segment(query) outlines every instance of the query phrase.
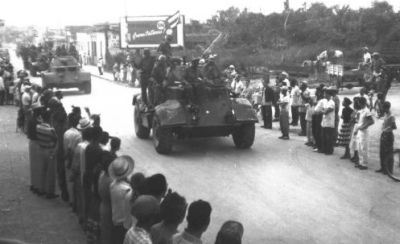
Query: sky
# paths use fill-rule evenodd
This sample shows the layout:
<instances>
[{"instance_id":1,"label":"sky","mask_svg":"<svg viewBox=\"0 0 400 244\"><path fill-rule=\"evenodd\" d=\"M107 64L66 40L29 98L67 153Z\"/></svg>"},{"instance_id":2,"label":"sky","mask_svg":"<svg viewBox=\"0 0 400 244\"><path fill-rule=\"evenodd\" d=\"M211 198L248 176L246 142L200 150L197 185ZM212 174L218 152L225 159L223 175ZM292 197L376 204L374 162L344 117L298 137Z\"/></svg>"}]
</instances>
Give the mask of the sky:
<instances>
[{"instance_id":1,"label":"sky","mask_svg":"<svg viewBox=\"0 0 400 244\"><path fill-rule=\"evenodd\" d=\"M128 0L0 0L1 4L0 11L0 19L5 20L5 25L22 26L34 25L40 27L61 27L67 25L88 25L106 22L119 22L120 16L167 15L172 14L179 10L185 15L187 20L193 19L203 21L209 18L219 10L224 10L232 6L242 9L246 8L252 12L260 12L267 14L274 12L282 12L284 0L203 0L199 1L183 0L154 0L150 1ZM367 7L371 6L372 1L367 0L289 0L291 9L297 9L302 6L305 1L309 5L314 2L323 2L328 6L349 4L351 8ZM400 0L387 0L393 6L395 11L400 11Z\"/></svg>"}]
</instances>

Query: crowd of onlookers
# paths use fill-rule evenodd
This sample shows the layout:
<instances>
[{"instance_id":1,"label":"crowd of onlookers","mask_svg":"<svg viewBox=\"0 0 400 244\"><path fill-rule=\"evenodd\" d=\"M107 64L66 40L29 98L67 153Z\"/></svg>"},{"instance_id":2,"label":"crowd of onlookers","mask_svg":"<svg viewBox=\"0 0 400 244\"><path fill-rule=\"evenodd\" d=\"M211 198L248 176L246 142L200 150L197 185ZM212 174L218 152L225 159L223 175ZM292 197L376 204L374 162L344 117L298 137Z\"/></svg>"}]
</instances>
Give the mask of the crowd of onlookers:
<instances>
[{"instance_id":1,"label":"crowd of onlookers","mask_svg":"<svg viewBox=\"0 0 400 244\"><path fill-rule=\"evenodd\" d=\"M29 140L29 148L31 192L49 199L61 197L73 210L86 235L88 243L132 244L137 243L202 243L201 238L209 226L212 208L209 202L199 200L188 204L184 196L169 190L166 177L162 174L145 175L135 170L135 160L128 155L119 155L121 140L108 134L101 126L101 120L99 115L91 113L88 108L72 107L71 112L67 113L62 102L63 96L61 92L44 89L30 83L26 72L21 70L18 74L17 89L24 92L16 94L19 108L17 123L17 128L26 133ZM236 221L226 221L218 233L215 243L222 244L242 243L243 225ZM187 226L182 232L178 232L178 227L186 217Z\"/></svg>"},{"instance_id":2,"label":"crowd of onlookers","mask_svg":"<svg viewBox=\"0 0 400 244\"><path fill-rule=\"evenodd\" d=\"M376 113L376 117L383 119L380 142L380 160L381 168L376 171L385 174L393 168L393 147L394 139L393 132L396 128L395 118L391 113L391 103L386 101L382 93L377 93L375 99L373 90L367 93L366 88L361 88L359 94L354 97L353 101L346 97L340 102L337 87L326 87L322 84L317 87L313 96L306 80L299 83L295 79L289 80L287 74L283 73L271 86L269 75L264 76L262 80L263 84L260 89L261 98L260 105L264 128L272 129L272 121L279 121L279 126L282 133L280 139L289 140L290 126L300 126L299 136L307 137L306 145L312 147L315 152L332 155L336 146L344 147L345 152L341 159L349 159L355 163L355 167L364 170L368 168L369 154L369 129L374 123L373 109ZM275 111L275 119L273 119L272 110L273 106ZM341 105L342 109L340 114Z\"/></svg>"}]
</instances>

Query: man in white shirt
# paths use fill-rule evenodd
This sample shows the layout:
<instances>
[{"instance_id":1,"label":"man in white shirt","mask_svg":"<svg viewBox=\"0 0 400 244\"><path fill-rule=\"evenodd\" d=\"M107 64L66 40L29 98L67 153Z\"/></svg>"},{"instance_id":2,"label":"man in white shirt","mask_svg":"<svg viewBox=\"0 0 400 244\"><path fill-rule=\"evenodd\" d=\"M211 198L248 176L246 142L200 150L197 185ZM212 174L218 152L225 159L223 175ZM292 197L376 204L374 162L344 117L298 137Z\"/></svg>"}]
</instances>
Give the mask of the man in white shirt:
<instances>
[{"instance_id":1,"label":"man in white shirt","mask_svg":"<svg viewBox=\"0 0 400 244\"><path fill-rule=\"evenodd\" d=\"M79 121L79 117L75 116L69 116L68 120L71 128L67 130L64 134L63 142L64 149L65 169L67 185L67 189L69 196L69 201L73 209L76 210L76 201L74 193L72 164L74 151L78 144L82 141L82 137L81 133L77 128Z\"/></svg>"},{"instance_id":2,"label":"man in white shirt","mask_svg":"<svg viewBox=\"0 0 400 244\"><path fill-rule=\"evenodd\" d=\"M299 118L299 107L301 104L301 91L296 80L292 80L291 83L291 94L290 92L291 100L291 111L292 121L290 125L295 126L299 125L298 124Z\"/></svg>"},{"instance_id":3,"label":"man in white shirt","mask_svg":"<svg viewBox=\"0 0 400 244\"><path fill-rule=\"evenodd\" d=\"M367 102L365 98L361 97L359 101L360 108L359 113L359 120L355 127L354 135L357 135L358 142L359 144L358 149L359 147L359 162L355 167L359 168L360 170L364 170L368 168L367 166L369 157L368 151L369 149L369 128L374 122L372 115L370 111L367 107Z\"/></svg>"},{"instance_id":4,"label":"man in white shirt","mask_svg":"<svg viewBox=\"0 0 400 244\"><path fill-rule=\"evenodd\" d=\"M241 96L240 95L245 88L244 84L242 83L241 78L240 76L236 76L232 82L231 85L232 92L237 96Z\"/></svg>"},{"instance_id":5,"label":"man in white shirt","mask_svg":"<svg viewBox=\"0 0 400 244\"><path fill-rule=\"evenodd\" d=\"M322 138L323 138L321 151L327 155L329 155L333 154L334 148L335 126L335 104L332 98L332 96L335 90L335 89L331 87L325 90L325 96L326 100L323 104L323 106L322 110L323 116L321 124L322 130Z\"/></svg>"}]
</instances>

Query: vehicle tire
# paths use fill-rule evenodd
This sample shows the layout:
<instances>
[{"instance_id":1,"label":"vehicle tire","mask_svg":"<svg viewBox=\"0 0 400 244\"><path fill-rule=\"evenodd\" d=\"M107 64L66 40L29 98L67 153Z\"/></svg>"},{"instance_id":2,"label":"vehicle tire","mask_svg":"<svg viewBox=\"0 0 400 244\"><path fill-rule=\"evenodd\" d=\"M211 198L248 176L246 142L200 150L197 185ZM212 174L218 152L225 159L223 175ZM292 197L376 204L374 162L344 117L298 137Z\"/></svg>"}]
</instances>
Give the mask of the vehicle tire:
<instances>
[{"instance_id":1,"label":"vehicle tire","mask_svg":"<svg viewBox=\"0 0 400 244\"><path fill-rule=\"evenodd\" d=\"M83 86L84 93L86 94L90 94L91 92L91 84L92 83L88 82Z\"/></svg>"},{"instance_id":2,"label":"vehicle tire","mask_svg":"<svg viewBox=\"0 0 400 244\"><path fill-rule=\"evenodd\" d=\"M167 154L171 153L172 149L172 143L173 137L171 128L165 128L161 127L159 120L156 115L153 118L152 128L153 130L153 140L155 149L158 153L163 154Z\"/></svg>"},{"instance_id":3,"label":"vehicle tire","mask_svg":"<svg viewBox=\"0 0 400 244\"><path fill-rule=\"evenodd\" d=\"M247 149L251 147L253 145L255 137L255 125L254 123L250 123L248 124L244 124L234 129L233 133L232 134L233 140L236 147L242 149Z\"/></svg>"},{"instance_id":4,"label":"vehicle tire","mask_svg":"<svg viewBox=\"0 0 400 244\"><path fill-rule=\"evenodd\" d=\"M386 172L390 178L398 182L400 182L400 149L394 149L393 154L393 158L394 160L392 165L390 166L389 167L388 162L385 162L386 166ZM391 167L391 169L388 168Z\"/></svg>"},{"instance_id":5,"label":"vehicle tire","mask_svg":"<svg viewBox=\"0 0 400 244\"><path fill-rule=\"evenodd\" d=\"M140 115L139 104L137 104L135 105L134 114L134 122L135 132L137 137L142 139L146 139L149 138L150 132L150 128L145 127L142 123L142 119Z\"/></svg>"}]
</instances>

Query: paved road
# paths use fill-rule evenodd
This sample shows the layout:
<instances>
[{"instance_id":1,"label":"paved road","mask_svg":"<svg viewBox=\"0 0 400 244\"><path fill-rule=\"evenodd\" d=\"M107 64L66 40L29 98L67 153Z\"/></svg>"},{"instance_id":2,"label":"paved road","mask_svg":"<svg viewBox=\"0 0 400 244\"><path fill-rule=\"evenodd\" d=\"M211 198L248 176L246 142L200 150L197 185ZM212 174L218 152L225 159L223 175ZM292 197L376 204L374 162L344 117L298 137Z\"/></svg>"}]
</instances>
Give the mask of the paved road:
<instances>
[{"instance_id":1,"label":"paved road","mask_svg":"<svg viewBox=\"0 0 400 244\"><path fill-rule=\"evenodd\" d=\"M257 128L255 144L251 150L236 150L231 138L214 138L177 141L174 153L169 156L158 155L154 150L151 140L142 140L135 137L133 126L133 108L131 104L132 96L140 90L118 85L93 77L93 94L83 95L76 92L66 92L64 103L67 109L72 105L88 106L95 112L101 113L103 127L112 134L122 138L122 152L132 155L137 163L137 170L150 174L159 172L166 175L170 187L182 194L190 201L202 199L212 202L213 209L211 225L204 237L207 243L213 242L218 228L225 220L234 219L241 221L245 227L244 243L394 243L400 240L400 186L388 178L373 172L377 167L377 140L380 121L375 126L372 141L372 159L370 170L362 172L354 168L352 164L338 159L343 150L337 149L334 156L326 156L314 153L304 146L304 139L293 135L290 141L278 140L279 132L277 123L272 131Z\"/></svg>"},{"instance_id":2,"label":"paved road","mask_svg":"<svg viewBox=\"0 0 400 244\"><path fill-rule=\"evenodd\" d=\"M338 149L333 156L326 156L314 153L304 145L304 138L297 137L294 132L290 141L278 140L278 124L274 124L274 130L265 130L257 127L255 144L251 150L236 150L231 138L214 138L177 141L174 153L169 156L158 155L154 150L151 140L141 140L134 136L132 96L140 90L119 85L93 77L93 89L91 95L85 95L73 90L66 91L63 103L68 111L72 105L89 106L94 113L102 113L102 127L112 134L122 138L122 152L133 156L136 161L136 169L147 174L162 173L167 176L169 187L184 195L189 202L198 199L210 201L213 207L211 224L204 236L205 243L213 243L217 232L222 223L230 218L241 221L245 225L244 243L254 244L273 243L398 243L400 239L400 186L388 178L372 171L378 168L377 158L378 132L381 121L377 121L373 129L370 170L362 171L355 169L351 163L339 160L342 150ZM16 113L14 108L0 108L1 139L0 218L0 236L16 237L35 243L79 243L83 243L83 236L74 217L60 200L50 201L38 199L27 191L29 169L27 159L27 143L23 137L14 133L12 123L15 116L4 116ZM391 95L395 103L399 104L400 97ZM400 88L396 87L392 94L399 94ZM400 108L396 108L398 118ZM187 224L183 223L181 229Z\"/></svg>"}]
</instances>

